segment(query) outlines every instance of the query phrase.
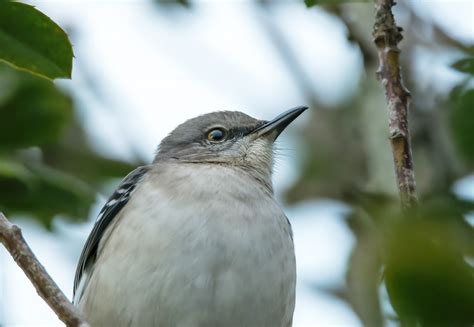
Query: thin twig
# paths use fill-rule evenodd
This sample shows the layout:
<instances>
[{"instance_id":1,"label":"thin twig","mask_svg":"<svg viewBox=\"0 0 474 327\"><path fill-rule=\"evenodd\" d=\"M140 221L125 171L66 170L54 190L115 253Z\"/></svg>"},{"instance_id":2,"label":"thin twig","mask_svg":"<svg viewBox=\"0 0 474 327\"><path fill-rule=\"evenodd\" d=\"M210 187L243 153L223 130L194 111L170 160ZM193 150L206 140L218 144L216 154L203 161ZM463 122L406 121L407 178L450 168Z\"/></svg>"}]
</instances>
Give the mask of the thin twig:
<instances>
[{"instance_id":1,"label":"thin twig","mask_svg":"<svg viewBox=\"0 0 474 327\"><path fill-rule=\"evenodd\" d=\"M48 274L45 269L38 260L22 236L21 229L17 226L9 222L7 218L0 212L0 240L16 262L33 284L37 292L53 310L56 314L67 326L76 327L85 327L90 325L83 320L75 307L71 303Z\"/></svg>"},{"instance_id":2,"label":"thin twig","mask_svg":"<svg viewBox=\"0 0 474 327\"><path fill-rule=\"evenodd\" d=\"M385 94L388 105L390 138L394 160L397 181L402 207L405 209L416 206L417 200L415 189L415 182L408 126L408 114L410 94L403 84L399 60L400 50L397 45L402 39L401 28L397 26L391 9L395 4L393 0L375 0L375 19L373 35L375 44L378 50L379 66L377 73L377 77L381 83L385 90Z\"/></svg>"}]
</instances>

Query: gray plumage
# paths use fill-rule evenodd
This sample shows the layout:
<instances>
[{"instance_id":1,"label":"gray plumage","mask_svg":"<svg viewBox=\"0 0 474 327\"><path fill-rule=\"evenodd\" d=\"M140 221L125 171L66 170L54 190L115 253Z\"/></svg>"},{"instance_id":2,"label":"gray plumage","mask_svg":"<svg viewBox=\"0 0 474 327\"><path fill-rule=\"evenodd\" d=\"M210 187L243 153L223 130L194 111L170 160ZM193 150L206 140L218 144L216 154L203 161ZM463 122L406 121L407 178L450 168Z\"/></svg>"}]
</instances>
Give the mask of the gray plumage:
<instances>
[{"instance_id":1,"label":"gray plumage","mask_svg":"<svg viewBox=\"0 0 474 327\"><path fill-rule=\"evenodd\" d=\"M273 142L283 129L307 108L299 107L286 112L270 122L261 121L239 112L219 112L203 115L181 124L162 141L152 165L138 168L127 176L103 208L81 254L74 284L74 301L92 326L291 326L294 307L296 272L291 227L285 215L273 196L271 178L273 163Z\"/></svg>"}]
</instances>

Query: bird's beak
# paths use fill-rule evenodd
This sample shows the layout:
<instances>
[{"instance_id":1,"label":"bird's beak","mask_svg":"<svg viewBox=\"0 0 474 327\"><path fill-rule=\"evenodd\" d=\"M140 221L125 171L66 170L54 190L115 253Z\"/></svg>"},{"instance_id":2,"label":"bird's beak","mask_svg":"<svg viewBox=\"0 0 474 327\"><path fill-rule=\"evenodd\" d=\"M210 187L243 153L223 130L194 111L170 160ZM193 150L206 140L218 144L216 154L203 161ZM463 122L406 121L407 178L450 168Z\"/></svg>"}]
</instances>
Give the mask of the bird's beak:
<instances>
[{"instance_id":1,"label":"bird's beak","mask_svg":"<svg viewBox=\"0 0 474 327\"><path fill-rule=\"evenodd\" d=\"M302 113L309 107L301 106L300 107L296 107L285 112L279 115L271 121L266 122L262 125L256 128L251 134L255 135L256 138L264 136L271 136L275 140L286 127Z\"/></svg>"}]
</instances>

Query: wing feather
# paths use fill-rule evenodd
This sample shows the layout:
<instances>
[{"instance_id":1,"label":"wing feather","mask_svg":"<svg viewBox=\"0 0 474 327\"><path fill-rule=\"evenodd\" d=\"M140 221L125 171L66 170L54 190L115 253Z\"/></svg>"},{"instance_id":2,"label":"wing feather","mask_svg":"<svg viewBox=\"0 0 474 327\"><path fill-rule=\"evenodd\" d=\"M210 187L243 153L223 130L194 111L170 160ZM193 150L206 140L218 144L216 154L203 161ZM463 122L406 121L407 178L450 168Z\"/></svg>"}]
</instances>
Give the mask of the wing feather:
<instances>
[{"instance_id":1,"label":"wing feather","mask_svg":"<svg viewBox=\"0 0 474 327\"><path fill-rule=\"evenodd\" d=\"M127 204L137 185L142 179L145 174L150 170L150 166L142 166L134 170L126 176L101 210L96 220L96 222L86 242L80 257L75 276L74 285L74 302L76 302L76 293L82 293L82 289L87 285L87 276L96 259L98 246L101 239L108 227L123 207ZM79 287L81 290L78 292ZM81 295L79 294L79 299Z\"/></svg>"}]
</instances>

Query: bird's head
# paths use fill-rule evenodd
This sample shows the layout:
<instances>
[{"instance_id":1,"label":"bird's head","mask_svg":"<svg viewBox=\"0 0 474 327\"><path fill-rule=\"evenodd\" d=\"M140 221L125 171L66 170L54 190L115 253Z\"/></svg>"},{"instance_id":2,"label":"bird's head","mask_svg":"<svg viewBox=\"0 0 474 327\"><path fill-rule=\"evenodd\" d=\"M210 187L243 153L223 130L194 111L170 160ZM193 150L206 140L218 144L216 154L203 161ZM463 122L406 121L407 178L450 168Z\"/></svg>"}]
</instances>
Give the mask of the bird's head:
<instances>
[{"instance_id":1,"label":"bird's head","mask_svg":"<svg viewBox=\"0 0 474 327\"><path fill-rule=\"evenodd\" d=\"M252 170L269 177L271 176L273 161L273 143L285 128L308 107L298 107L287 111L269 121L259 120L237 111L222 111L205 114L188 120L174 129L167 137L162 140L155 158L155 162L164 161L173 161L187 163L200 163L236 166L248 170Z\"/></svg>"}]
</instances>

